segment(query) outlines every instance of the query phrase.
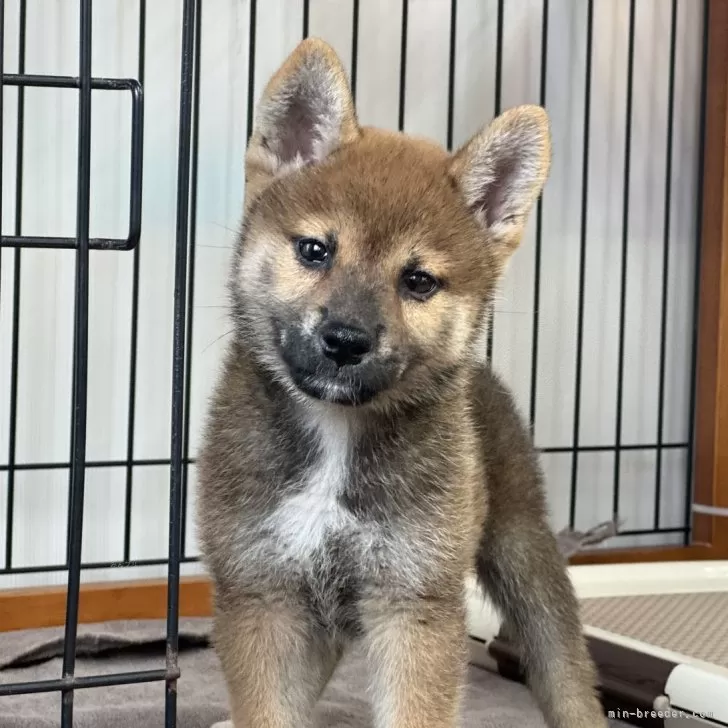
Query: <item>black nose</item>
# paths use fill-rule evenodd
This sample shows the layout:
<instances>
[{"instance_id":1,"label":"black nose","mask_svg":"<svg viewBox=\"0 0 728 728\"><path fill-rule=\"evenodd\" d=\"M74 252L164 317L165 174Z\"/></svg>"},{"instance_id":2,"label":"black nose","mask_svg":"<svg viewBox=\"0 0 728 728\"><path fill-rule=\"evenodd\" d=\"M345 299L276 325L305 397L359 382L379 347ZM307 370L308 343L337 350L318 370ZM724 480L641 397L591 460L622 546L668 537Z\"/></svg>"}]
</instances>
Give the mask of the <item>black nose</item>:
<instances>
[{"instance_id":1,"label":"black nose","mask_svg":"<svg viewBox=\"0 0 728 728\"><path fill-rule=\"evenodd\" d=\"M360 328L338 322L332 321L324 324L320 331L320 339L322 350L326 356L334 361L340 367L347 365L359 364L363 358L372 348L372 340L368 333Z\"/></svg>"}]
</instances>

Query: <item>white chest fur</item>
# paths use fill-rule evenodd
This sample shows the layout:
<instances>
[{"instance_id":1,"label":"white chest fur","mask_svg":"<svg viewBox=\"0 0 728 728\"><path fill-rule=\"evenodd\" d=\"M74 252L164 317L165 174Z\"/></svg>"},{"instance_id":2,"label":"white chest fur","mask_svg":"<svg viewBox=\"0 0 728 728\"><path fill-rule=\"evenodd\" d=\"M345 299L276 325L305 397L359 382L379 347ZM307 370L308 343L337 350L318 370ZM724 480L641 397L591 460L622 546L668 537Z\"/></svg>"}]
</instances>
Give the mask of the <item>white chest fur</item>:
<instances>
[{"instance_id":1,"label":"white chest fur","mask_svg":"<svg viewBox=\"0 0 728 728\"><path fill-rule=\"evenodd\" d=\"M340 506L340 497L350 471L350 463L352 448L350 428L345 418L328 412L318 415L312 422L311 427L319 442L320 453L309 470L304 475L303 487L294 495L284 500L266 520L266 529L274 534L276 552L285 559L305 565L321 554L322 547L330 536L356 527L356 521L350 512Z\"/></svg>"}]
</instances>

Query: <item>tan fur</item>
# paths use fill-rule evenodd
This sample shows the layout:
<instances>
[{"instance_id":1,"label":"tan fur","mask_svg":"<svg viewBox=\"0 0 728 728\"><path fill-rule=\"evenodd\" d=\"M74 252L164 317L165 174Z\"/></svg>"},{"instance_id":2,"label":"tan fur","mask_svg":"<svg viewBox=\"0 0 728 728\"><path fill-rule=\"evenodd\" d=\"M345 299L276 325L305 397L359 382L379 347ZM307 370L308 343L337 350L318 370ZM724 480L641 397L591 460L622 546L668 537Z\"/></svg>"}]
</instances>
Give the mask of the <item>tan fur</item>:
<instances>
[{"instance_id":1,"label":"tan fur","mask_svg":"<svg viewBox=\"0 0 728 728\"><path fill-rule=\"evenodd\" d=\"M294 91L291 80L300 76L302 70L306 71L305 76L315 82L321 82L325 86L324 93L335 97L340 104L335 121L340 142L347 143L355 140L359 133L353 101L349 93L342 93L342 89L348 89L346 74L336 54L329 45L314 37L299 45L269 81L265 89L258 110L246 158L246 209L267 185L280 173L274 154L270 151L269 136L275 129L281 102ZM289 165L289 169L297 167L300 163L296 162Z\"/></svg>"},{"instance_id":2,"label":"tan fur","mask_svg":"<svg viewBox=\"0 0 728 728\"><path fill-rule=\"evenodd\" d=\"M288 303L306 299L306 305L314 308L326 300L346 276L358 277L362 265L369 269L363 274L371 280L371 265L375 265L376 285L394 292L397 277L408 258L419 257L428 270L449 282L448 288L425 304L399 301L393 292L386 312L390 318L386 336L394 342L413 340L424 347L434 347L447 326L456 334L440 354L453 360L462 356L469 343L474 321L482 315L482 296L489 293L488 281L496 282L501 256L494 247L471 244L484 236L449 175L451 157L429 141L412 141L404 135L364 127L356 141L341 148L332 162L311 168L306 178L281 179L257 208L250 235L277 242L279 254L274 257L274 287L281 299ZM290 234L316 236L331 228L338 230L337 267L325 276L301 270L289 241ZM369 183L352 189L350 179L365 180Z\"/></svg>"},{"instance_id":3,"label":"tan fur","mask_svg":"<svg viewBox=\"0 0 728 728\"><path fill-rule=\"evenodd\" d=\"M204 557L216 586L216 644L229 686L234 728L310 728L313 706L344 648L359 640L370 661L375 728L456 728L465 669L465 578L475 572L521 646L529 680L551 728L606 728L593 688L594 673L580 629L577 602L549 526L541 472L530 438L505 387L473 354L496 286L549 172L550 145L546 113L533 105L507 111L452 155L430 141L358 125L342 65L326 43L304 41L269 82L260 104L246 160L245 221L230 280L234 335L214 397L199 462L199 527ZM334 365L325 350L322 326L342 322L368 345L360 360ZM436 278L437 291L420 299L402 288L411 270ZM300 238L314 238L329 251L326 265L314 266L300 257Z\"/></svg>"},{"instance_id":4,"label":"tan fur","mask_svg":"<svg viewBox=\"0 0 728 728\"><path fill-rule=\"evenodd\" d=\"M310 639L301 628L306 616L282 606L263 603L250 604L246 610L218 611L215 627L215 643L229 687L233 722L234 726L257 726L268 728L286 728L310 725L305 716L310 715L339 658L339 650L323 641Z\"/></svg>"},{"instance_id":5,"label":"tan fur","mask_svg":"<svg viewBox=\"0 0 728 728\"><path fill-rule=\"evenodd\" d=\"M495 242L499 260L504 264L520 243L528 214L540 193L550 168L551 147L548 118L544 110L534 106L522 106L505 112L477 134L456 153L451 168L451 173L471 205L476 205L484 183L494 181L499 163L494 158L503 154L508 162L509 150L531 146L534 151L521 162L525 170L520 183L504 192L502 203L507 210L507 218L490 227L490 233ZM487 202L483 200L485 209L480 211L481 216L489 212Z\"/></svg>"},{"instance_id":6,"label":"tan fur","mask_svg":"<svg viewBox=\"0 0 728 728\"><path fill-rule=\"evenodd\" d=\"M464 610L447 602L413 606L405 610L386 603L365 604L363 608L366 636L365 647L374 676L372 695L376 725L403 728L452 728L457 721L465 675L466 655L466 635Z\"/></svg>"}]
</instances>

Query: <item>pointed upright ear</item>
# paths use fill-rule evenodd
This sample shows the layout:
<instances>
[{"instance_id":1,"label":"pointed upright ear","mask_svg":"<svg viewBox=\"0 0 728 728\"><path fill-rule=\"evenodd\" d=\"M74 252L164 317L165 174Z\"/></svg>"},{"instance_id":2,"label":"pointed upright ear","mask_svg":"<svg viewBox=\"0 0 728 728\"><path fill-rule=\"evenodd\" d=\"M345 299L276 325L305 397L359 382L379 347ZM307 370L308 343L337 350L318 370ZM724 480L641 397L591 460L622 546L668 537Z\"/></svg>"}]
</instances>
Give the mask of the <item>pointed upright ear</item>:
<instances>
[{"instance_id":1,"label":"pointed upright ear","mask_svg":"<svg viewBox=\"0 0 728 728\"><path fill-rule=\"evenodd\" d=\"M275 178L303 166L320 162L340 146L357 138L359 130L352 98L344 69L334 50L320 39L311 38L301 42L270 80L257 107L255 121L246 157L246 179L251 196L255 196Z\"/></svg>"},{"instance_id":2,"label":"pointed upright ear","mask_svg":"<svg viewBox=\"0 0 728 728\"><path fill-rule=\"evenodd\" d=\"M457 185L480 225L484 228L497 256L504 263L519 244L529 212L542 189L548 174L551 154L548 117L544 109L537 106L521 106L505 112L477 134L454 155L450 171Z\"/></svg>"}]
</instances>

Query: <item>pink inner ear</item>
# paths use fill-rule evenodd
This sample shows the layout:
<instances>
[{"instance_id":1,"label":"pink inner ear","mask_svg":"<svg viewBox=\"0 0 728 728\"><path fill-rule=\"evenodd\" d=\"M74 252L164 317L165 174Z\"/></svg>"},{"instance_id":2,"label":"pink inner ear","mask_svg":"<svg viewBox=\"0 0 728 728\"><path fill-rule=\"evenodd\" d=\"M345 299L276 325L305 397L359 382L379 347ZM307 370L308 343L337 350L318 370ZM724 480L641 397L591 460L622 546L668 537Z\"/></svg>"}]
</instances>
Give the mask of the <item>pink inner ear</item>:
<instances>
[{"instance_id":1,"label":"pink inner ear","mask_svg":"<svg viewBox=\"0 0 728 728\"><path fill-rule=\"evenodd\" d=\"M316 143L320 141L316 132L317 125L316 112L304 98L294 97L289 103L279 124L279 132L274 151L282 163L288 163L299 157L305 162L314 160Z\"/></svg>"},{"instance_id":2,"label":"pink inner ear","mask_svg":"<svg viewBox=\"0 0 728 728\"><path fill-rule=\"evenodd\" d=\"M485 214L485 221L488 226L508 221L515 213L513 195L518 193L517 186L517 180L519 172L520 162L517 155L511 154L495 161L495 169L491 171L490 180L484 187L478 205L479 209Z\"/></svg>"}]
</instances>

